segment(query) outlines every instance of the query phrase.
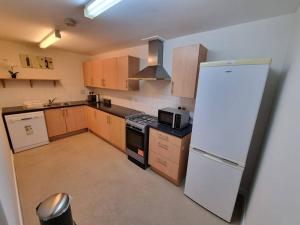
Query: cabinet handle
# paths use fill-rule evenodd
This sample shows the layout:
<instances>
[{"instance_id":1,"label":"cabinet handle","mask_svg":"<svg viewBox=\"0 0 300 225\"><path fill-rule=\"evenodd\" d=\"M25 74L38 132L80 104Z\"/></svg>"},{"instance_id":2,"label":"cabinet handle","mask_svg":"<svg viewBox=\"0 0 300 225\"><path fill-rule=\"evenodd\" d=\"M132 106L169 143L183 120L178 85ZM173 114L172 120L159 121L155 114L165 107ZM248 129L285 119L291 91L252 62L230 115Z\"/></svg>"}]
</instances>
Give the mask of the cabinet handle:
<instances>
[{"instance_id":1,"label":"cabinet handle","mask_svg":"<svg viewBox=\"0 0 300 225\"><path fill-rule=\"evenodd\" d=\"M158 134L158 136L161 140L168 141L168 136L165 136L161 134Z\"/></svg>"},{"instance_id":2,"label":"cabinet handle","mask_svg":"<svg viewBox=\"0 0 300 225\"><path fill-rule=\"evenodd\" d=\"M174 81L172 81L171 84L171 93L173 94L174 85Z\"/></svg>"},{"instance_id":3,"label":"cabinet handle","mask_svg":"<svg viewBox=\"0 0 300 225\"><path fill-rule=\"evenodd\" d=\"M164 166L165 167L167 167L167 162L163 160L162 160L159 158L157 158L157 162Z\"/></svg>"},{"instance_id":4,"label":"cabinet handle","mask_svg":"<svg viewBox=\"0 0 300 225\"><path fill-rule=\"evenodd\" d=\"M128 80L126 80L126 89L128 89Z\"/></svg>"},{"instance_id":5,"label":"cabinet handle","mask_svg":"<svg viewBox=\"0 0 300 225\"><path fill-rule=\"evenodd\" d=\"M168 146L163 144L159 142L158 141L158 146L163 149L166 150L168 150Z\"/></svg>"}]
</instances>

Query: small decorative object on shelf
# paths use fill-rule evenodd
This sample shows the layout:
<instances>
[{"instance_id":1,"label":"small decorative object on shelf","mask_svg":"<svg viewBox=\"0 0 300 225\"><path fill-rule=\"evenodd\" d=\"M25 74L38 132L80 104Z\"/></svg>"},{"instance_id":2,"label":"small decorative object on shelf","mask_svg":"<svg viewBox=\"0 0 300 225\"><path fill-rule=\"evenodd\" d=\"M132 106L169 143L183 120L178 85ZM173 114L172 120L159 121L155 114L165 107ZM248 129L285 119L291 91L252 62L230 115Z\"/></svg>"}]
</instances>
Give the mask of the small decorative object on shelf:
<instances>
[{"instance_id":1,"label":"small decorative object on shelf","mask_svg":"<svg viewBox=\"0 0 300 225\"><path fill-rule=\"evenodd\" d=\"M12 79L16 79L17 75L19 72L14 72L14 67L16 66L9 66L10 69L8 71Z\"/></svg>"}]
</instances>

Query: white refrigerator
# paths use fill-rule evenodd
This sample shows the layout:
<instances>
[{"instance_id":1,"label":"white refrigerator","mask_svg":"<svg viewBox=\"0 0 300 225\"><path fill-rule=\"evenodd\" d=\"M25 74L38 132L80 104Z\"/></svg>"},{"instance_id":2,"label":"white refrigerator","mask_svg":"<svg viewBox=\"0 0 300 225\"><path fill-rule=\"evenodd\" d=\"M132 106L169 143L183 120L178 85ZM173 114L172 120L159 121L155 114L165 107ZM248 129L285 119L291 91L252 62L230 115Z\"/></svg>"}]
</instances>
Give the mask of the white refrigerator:
<instances>
[{"instance_id":1,"label":"white refrigerator","mask_svg":"<svg viewBox=\"0 0 300 225\"><path fill-rule=\"evenodd\" d=\"M230 222L241 182L252 137L266 84L269 69L270 59L258 59L256 60L241 60L201 63L200 68L193 124L185 188L184 194L213 213L227 221Z\"/></svg>"}]
</instances>

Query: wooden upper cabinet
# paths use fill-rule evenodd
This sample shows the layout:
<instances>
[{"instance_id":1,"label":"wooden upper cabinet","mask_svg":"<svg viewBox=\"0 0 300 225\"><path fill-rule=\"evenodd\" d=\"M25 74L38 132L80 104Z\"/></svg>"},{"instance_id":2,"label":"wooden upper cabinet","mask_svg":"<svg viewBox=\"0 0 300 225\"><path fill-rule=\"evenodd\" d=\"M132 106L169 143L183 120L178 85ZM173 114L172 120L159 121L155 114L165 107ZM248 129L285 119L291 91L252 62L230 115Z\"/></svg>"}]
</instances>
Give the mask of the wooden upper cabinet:
<instances>
[{"instance_id":1,"label":"wooden upper cabinet","mask_svg":"<svg viewBox=\"0 0 300 225\"><path fill-rule=\"evenodd\" d=\"M93 61L87 61L83 63L83 71L84 85L87 86L91 86L91 88L94 84L93 83Z\"/></svg>"},{"instance_id":2,"label":"wooden upper cabinet","mask_svg":"<svg viewBox=\"0 0 300 225\"><path fill-rule=\"evenodd\" d=\"M64 108L66 117L65 118L66 122L67 132L70 132L80 130L86 128L87 128L86 115L85 117L84 107L82 106L78 106L76 107L72 107Z\"/></svg>"},{"instance_id":3,"label":"wooden upper cabinet","mask_svg":"<svg viewBox=\"0 0 300 225\"><path fill-rule=\"evenodd\" d=\"M139 71L139 66L140 62L139 58L134 57L130 56L125 56L121 57L117 57L117 89L120 90L138 90L139 88L139 81L133 81L127 79L131 77Z\"/></svg>"},{"instance_id":4,"label":"wooden upper cabinet","mask_svg":"<svg viewBox=\"0 0 300 225\"><path fill-rule=\"evenodd\" d=\"M93 71L92 75L93 79L93 87L97 87L99 88L103 87L104 74L103 73L103 61L99 59L97 59L92 61Z\"/></svg>"},{"instance_id":5,"label":"wooden upper cabinet","mask_svg":"<svg viewBox=\"0 0 300 225\"><path fill-rule=\"evenodd\" d=\"M85 62L83 64L84 82L85 86L102 88L120 90L139 90L139 81L130 81L127 79L135 74L139 71L140 59L135 57L129 56L124 56L122 57L117 57L105 59L97 59Z\"/></svg>"},{"instance_id":6,"label":"wooden upper cabinet","mask_svg":"<svg viewBox=\"0 0 300 225\"><path fill-rule=\"evenodd\" d=\"M172 95L182 97L193 98L195 97L198 79L199 67L201 62L205 62L207 57L207 49L200 44L192 45L173 49L173 59L172 90Z\"/></svg>"},{"instance_id":7,"label":"wooden upper cabinet","mask_svg":"<svg viewBox=\"0 0 300 225\"><path fill-rule=\"evenodd\" d=\"M102 60L103 64L103 87L106 88L115 89L115 88L117 85L117 58L108 58L110 59L106 59Z\"/></svg>"}]
</instances>

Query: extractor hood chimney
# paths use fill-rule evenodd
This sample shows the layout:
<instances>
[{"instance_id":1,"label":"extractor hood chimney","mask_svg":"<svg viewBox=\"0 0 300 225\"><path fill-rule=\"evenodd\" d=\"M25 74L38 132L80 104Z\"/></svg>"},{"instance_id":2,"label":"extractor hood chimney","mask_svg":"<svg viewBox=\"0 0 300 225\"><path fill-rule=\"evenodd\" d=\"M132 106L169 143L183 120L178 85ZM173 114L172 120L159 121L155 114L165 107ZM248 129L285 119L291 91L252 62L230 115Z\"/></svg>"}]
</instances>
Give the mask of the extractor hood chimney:
<instances>
[{"instance_id":1,"label":"extractor hood chimney","mask_svg":"<svg viewBox=\"0 0 300 225\"><path fill-rule=\"evenodd\" d=\"M148 66L136 74L129 78L131 80L171 80L171 78L163 67L163 42L161 39L157 38L153 39L151 38L148 42L149 53L148 54Z\"/></svg>"}]
</instances>

